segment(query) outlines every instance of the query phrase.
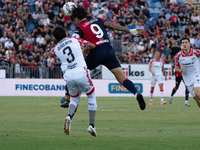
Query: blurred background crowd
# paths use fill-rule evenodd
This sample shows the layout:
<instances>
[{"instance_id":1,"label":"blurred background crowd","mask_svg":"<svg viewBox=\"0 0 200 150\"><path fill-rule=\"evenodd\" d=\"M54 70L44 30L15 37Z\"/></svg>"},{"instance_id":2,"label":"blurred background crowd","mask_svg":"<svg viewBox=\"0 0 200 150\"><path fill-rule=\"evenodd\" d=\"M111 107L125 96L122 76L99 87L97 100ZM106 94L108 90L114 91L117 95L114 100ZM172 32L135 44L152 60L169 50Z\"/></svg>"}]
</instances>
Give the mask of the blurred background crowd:
<instances>
[{"instance_id":1,"label":"blurred background crowd","mask_svg":"<svg viewBox=\"0 0 200 150\"><path fill-rule=\"evenodd\" d=\"M70 0L73 2L86 8L88 12L88 19L97 18L102 18L115 24L119 24L125 26L130 29L144 29L143 33L135 36L126 33L107 29L108 34L112 44L115 49L118 60L122 63L148 63L153 56L154 58L154 51L159 49L162 59L167 63L173 63L175 54L181 50L180 43L180 39L186 36L190 39L191 47L193 48L200 49L200 13L197 5L193 5L190 1L186 3L180 0L126 0L122 1L118 0L95 0L91 1L87 0ZM61 26L66 30L66 34L72 36L75 25L69 17L64 16L62 7L68 0L0 0L0 69L7 69L7 75L11 70L13 73L13 77L28 78L62 78L62 73L60 69L60 60L57 58L52 59L48 58L47 52L54 47L56 43L52 39L51 32L57 26ZM9 70L8 70L11 66L13 67Z\"/></svg>"}]
</instances>

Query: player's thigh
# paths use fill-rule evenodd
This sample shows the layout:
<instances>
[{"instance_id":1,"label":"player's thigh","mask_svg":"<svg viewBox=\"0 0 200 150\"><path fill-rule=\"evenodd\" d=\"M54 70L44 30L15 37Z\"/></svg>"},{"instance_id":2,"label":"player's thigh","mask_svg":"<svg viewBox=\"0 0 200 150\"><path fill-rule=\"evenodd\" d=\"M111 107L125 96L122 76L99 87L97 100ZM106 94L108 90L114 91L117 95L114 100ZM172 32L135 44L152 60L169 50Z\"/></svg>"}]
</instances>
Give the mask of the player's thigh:
<instances>
[{"instance_id":1,"label":"player's thigh","mask_svg":"<svg viewBox=\"0 0 200 150\"><path fill-rule=\"evenodd\" d=\"M160 90L164 89L163 88L163 84L164 80L163 82L163 76L158 76L157 75L156 80L159 86Z\"/></svg>"},{"instance_id":2,"label":"player's thigh","mask_svg":"<svg viewBox=\"0 0 200 150\"><path fill-rule=\"evenodd\" d=\"M94 88L93 83L90 77L90 72L87 70L86 70L82 72L79 72L79 74L82 74L80 78L76 80L76 83L81 91L82 94L87 94Z\"/></svg>"},{"instance_id":3,"label":"player's thigh","mask_svg":"<svg viewBox=\"0 0 200 150\"><path fill-rule=\"evenodd\" d=\"M151 87L155 87L156 81L156 80L155 76L152 76L150 80L151 86Z\"/></svg>"},{"instance_id":4,"label":"player's thigh","mask_svg":"<svg viewBox=\"0 0 200 150\"><path fill-rule=\"evenodd\" d=\"M73 77L72 78L69 72L69 74L65 73L63 76L67 86L69 94L73 96L78 94L80 90Z\"/></svg>"},{"instance_id":5,"label":"player's thigh","mask_svg":"<svg viewBox=\"0 0 200 150\"><path fill-rule=\"evenodd\" d=\"M118 60L117 59L114 49L113 50L112 46L108 46L106 50L106 56L103 62L101 63L109 69L109 70L113 70L113 69L121 67L121 66Z\"/></svg>"},{"instance_id":6,"label":"player's thigh","mask_svg":"<svg viewBox=\"0 0 200 150\"><path fill-rule=\"evenodd\" d=\"M200 99L200 77L196 77L195 80L194 87L194 91L195 95L199 97Z\"/></svg>"}]
</instances>

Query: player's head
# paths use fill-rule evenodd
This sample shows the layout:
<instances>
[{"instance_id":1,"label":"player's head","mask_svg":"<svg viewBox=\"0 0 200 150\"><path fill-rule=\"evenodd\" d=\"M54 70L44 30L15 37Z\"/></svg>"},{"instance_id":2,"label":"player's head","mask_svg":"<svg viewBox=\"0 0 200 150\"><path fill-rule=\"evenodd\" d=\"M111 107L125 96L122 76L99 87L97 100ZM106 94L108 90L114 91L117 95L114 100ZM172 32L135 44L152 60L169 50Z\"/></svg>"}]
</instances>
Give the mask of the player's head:
<instances>
[{"instance_id":1,"label":"player's head","mask_svg":"<svg viewBox=\"0 0 200 150\"><path fill-rule=\"evenodd\" d=\"M87 16L87 11L85 10L86 9L80 6L76 7L73 9L73 10L72 14L71 19L75 21L77 25L78 21L79 21L86 18Z\"/></svg>"},{"instance_id":2,"label":"player's head","mask_svg":"<svg viewBox=\"0 0 200 150\"><path fill-rule=\"evenodd\" d=\"M181 46L182 46L184 51L188 51L190 48L190 39L186 37L185 37L181 39Z\"/></svg>"},{"instance_id":3,"label":"player's head","mask_svg":"<svg viewBox=\"0 0 200 150\"><path fill-rule=\"evenodd\" d=\"M155 52L155 56L158 60L160 57L160 53L157 49Z\"/></svg>"},{"instance_id":4,"label":"player's head","mask_svg":"<svg viewBox=\"0 0 200 150\"><path fill-rule=\"evenodd\" d=\"M55 29L54 27L53 34L53 38L58 42L67 36L66 35L64 28L60 27L56 27Z\"/></svg>"}]
</instances>

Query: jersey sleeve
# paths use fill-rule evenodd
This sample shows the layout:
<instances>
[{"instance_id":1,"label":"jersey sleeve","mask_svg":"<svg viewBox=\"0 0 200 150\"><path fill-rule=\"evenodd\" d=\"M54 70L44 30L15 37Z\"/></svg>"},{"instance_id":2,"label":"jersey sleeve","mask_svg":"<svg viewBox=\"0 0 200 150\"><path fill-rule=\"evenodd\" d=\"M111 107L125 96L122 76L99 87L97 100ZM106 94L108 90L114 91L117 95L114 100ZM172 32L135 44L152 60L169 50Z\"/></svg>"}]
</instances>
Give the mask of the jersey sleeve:
<instances>
[{"instance_id":1,"label":"jersey sleeve","mask_svg":"<svg viewBox=\"0 0 200 150\"><path fill-rule=\"evenodd\" d=\"M80 44L80 46L87 47L89 44L89 42L85 40L80 38L76 38Z\"/></svg>"},{"instance_id":2,"label":"jersey sleeve","mask_svg":"<svg viewBox=\"0 0 200 150\"><path fill-rule=\"evenodd\" d=\"M176 54L175 59L175 67L180 67L179 60L180 55L178 54Z\"/></svg>"},{"instance_id":3,"label":"jersey sleeve","mask_svg":"<svg viewBox=\"0 0 200 150\"><path fill-rule=\"evenodd\" d=\"M200 50L196 50L198 49L194 50L194 54L197 56L195 57L199 57L200 55Z\"/></svg>"},{"instance_id":4,"label":"jersey sleeve","mask_svg":"<svg viewBox=\"0 0 200 150\"><path fill-rule=\"evenodd\" d=\"M107 21L101 18L98 18L104 23L105 21Z\"/></svg>"},{"instance_id":5,"label":"jersey sleeve","mask_svg":"<svg viewBox=\"0 0 200 150\"><path fill-rule=\"evenodd\" d=\"M74 38L83 38L83 31L78 27L76 27L72 36Z\"/></svg>"},{"instance_id":6,"label":"jersey sleeve","mask_svg":"<svg viewBox=\"0 0 200 150\"><path fill-rule=\"evenodd\" d=\"M152 58L149 63L149 66L152 66L153 60L153 58Z\"/></svg>"},{"instance_id":7,"label":"jersey sleeve","mask_svg":"<svg viewBox=\"0 0 200 150\"><path fill-rule=\"evenodd\" d=\"M54 49L54 47L51 51L51 55L54 56L56 55Z\"/></svg>"}]
</instances>

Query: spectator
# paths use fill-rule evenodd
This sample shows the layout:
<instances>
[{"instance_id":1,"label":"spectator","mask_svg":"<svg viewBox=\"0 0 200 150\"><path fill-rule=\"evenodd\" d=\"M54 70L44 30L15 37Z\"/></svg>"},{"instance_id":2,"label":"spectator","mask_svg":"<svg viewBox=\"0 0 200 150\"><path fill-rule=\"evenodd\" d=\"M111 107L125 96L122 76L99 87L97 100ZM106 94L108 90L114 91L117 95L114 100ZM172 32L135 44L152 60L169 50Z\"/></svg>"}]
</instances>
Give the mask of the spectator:
<instances>
[{"instance_id":1,"label":"spectator","mask_svg":"<svg viewBox=\"0 0 200 150\"><path fill-rule=\"evenodd\" d=\"M153 18L152 19L149 11L147 7L145 6L147 5L145 5L142 10L143 14L148 18L150 18L150 21L154 19Z\"/></svg>"},{"instance_id":2,"label":"spectator","mask_svg":"<svg viewBox=\"0 0 200 150\"><path fill-rule=\"evenodd\" d=\"M8 49L9 47L13 48L14 46L14 44L11 40L11 38L9 38L8 41L5 42L5 47L4 45L5 49Z\"/></svg>"},{"instance_id":3,"label":"spectator","mask_svg":"<svg viewBox=\"0 0 200 150\"><path fill-rule=\"evenodd\" d=\"M135 41L131 44L130 48L129 46L127 50L129 54L129 58L130 57L130 53L133 53L135 56L137 52L137 42Z\"/></svg>"},{"instance_id":4,"label":"spectator","mask_svg":"<svg viewBox=\"0 0 200 150\"><path fill-rule=\"evenodd\" d=\"M41 1L42 0L37 0L35 3L36 10L43 10L43 5Z\"/></svg>"},{"instance_id":5,"label":"spectator","mask_svg":"<svg viewBox=\"0 0 200 150\"><path fill-rule=\"evenodd\" d=\"M172 22L174 22L174 18L178 18L177 17L173 11L171 18L170 16L171 23Z\"/></svg>"},{"instance_id":6,"label":"spectator","mask_svg":"<svg viewBox=\"0 0 200 150\"><path fill-rule=\"evenodd\" d=\"M44 39L40 33L36 39L36 43L40 44L41 46L42 44L44 40Z\"/></svg>"},{"instance_id":7,"label":"spectator","mask_svg":"<svg viewBox=\"0 0 200 150\"><path fill-rule=\"evenodd\" d=\"M151 22L148 28L148 31L150 36L154 36L156 33L156 29L154 25L153 26L153 22Z\"/></svg>"},{"instance_id":8,"label":"spectator","mask_svg":"<svg viewBox=\"0 0 200 150\"><path fill-rule=\"evenodd\" d=\"M172 28L169 20L167 20L165 24L165 28L168 33L173 30L172 29Z\"/></svg>"},{"instance_id":9,"label":"spectator","mask_svg":"<svg viewBox=\"0 0 200 150\"><path fill-rule=\"evenodd\" d=\"M200 48L200 35L197 35L196 39L195 40L195 48L198 49Z\"/></svg>"},{"instance_id":10,"label":"spectator","mask_svg":"<svg viewBox=\"0 0 200 150\"><path fill-rule=\"evenodd\" d=\"M115 16L114 15L112 20L111 23L116 24L118 24L117 17Z\"/></svg>"},{"instance_id":11,"label":"spectator","mask_svg":"<svg viewBox=\"0 0 200 150\"><path fill-rule=\"evenodd\" d=\"M123 54L122 61L120 62L125 63L129 63L129 57L127 52L124 52Z\"/></svg>"},{"instance_id":12,"label":"spectator","mask_svg":"<svg viewBox=\"0 0 200 150\"><path fill-rule=\"evenodd\" d=\"M183 35L185 35L189 36L190 30L188 25L187 24L183 31Z\"/></svg>"},{"instance_id":13,"label":"spectator","mask_svg":"<svg viewBox=\"0 0 200 150\"><path fill-rule=\"evenodd\" d=\"M194 13L196 12L192 13L191 20L192 26L193 24L196 28L196 26L199 22L198 21L198 17L196 13Z\"/></svg>"},{"instance_id":14,"label":"spectator","mask_svg":"<svg viewBox=\"0 0 200 150\"><path fill-rule=\"evenodd\" d=\"M121 4L126 8L128 8L130 6L130 2L129 4L128 0L123 0L125 1Z\"/></svg>"},{"instance_id":15,"label":"spectator","mask_svg":"<svg viewBox=\"0 0 200 150\"><path fill-rule=\"evenodd\" d=\"M156 25L156 29L158 29L159 27L160 32L163 32L165 29L164 25L160 18L159 17Z\"/></svg>"},{"instance_id":16,"label":"spectator","mask_svg":"<svg viewBox=\"0 0 200 150\"><path fill-rule=\"evenodd\" d=\"M164 13L163 10L159 16L160 21L161 20L164 25L166 21L166 18Z\"/></svg>"},{"instance_id":17,"label":"spectator","mask_svg":"<svg viewBox=\"0 0 200 150\"><path fill-rule=\"evenodd\" d=\"M91 3L93 8L96 8L97 10L98 6L98 2L97 4L96 0L93 0Z\"/></svg>"},{"instance_id":18,"label":"spectator","mask_svg":"<svg viewBox=\"0 0 200 150\"><path fill-rule=\"evenodd\" d=\"M125 11L126 13L124 15L125 18L129 18L132 19L132 13L134 13L130 10L130 6L128 6Z\"/></svg>"},{"instance_id":19,"label":"spectator","mask_svg":"<svg viewBox=\"0 0 200 150\"><path fill-rule=\"evenodd\" d=\"M186 24L186 20L184 16L183 17L183 12L180 12L180 15L178 17L178 21L180 24L182 26Z\"/></svg>"},{"instance_id":20,"label":"spectator","mask_svg":"<svg viewBox=\"0 0 200 150\"><path fill-rule=\"evenodd\" d=\"M135 22L132 21L127 27L129 29L135 29Z\"/></svg>"},{"instance_id":21,"label":"spectator","mask_svg":"<svg viewBox=\"0 0 200 150\"><path fill-rule=\"evenodd\" d=\"M33 22L35 25L36 27L40 19L39 16L37 9L32 15L33 21Z\"/></svg>"},{"instance_id":22,"label":"spectator","mask_svg":"<svg viewBox=\"0 0 200 150\"><path fill-rule=\"evenodd\" d=\"M98 12L97 7L94 7L92 13L93 18L97 18L99 13L99 10ZM95 1L96 0L94 0L94 1Z\"/></svg>"},{"instance_id":23,"label":"spectator","mask_svg":"<svg viewBox=\"0 0 200 150\"><path fill-rule=\"evenodd\" d=\"M116 16L118 19L120 16L120 10L117 3L116 5L115 3L115 5L112 11L113 16Z\"/></svg>"},{"instance_id":24,"label":"spectator","mask_svg":"<svg viewBox=\"0 0 200 150\"><path fill-rule=\"evenodd\" d=\"M174 22L171 22L171 25L173 30L171 31L175 32L179 32L179 23L177 22L177 18L174 18Z\"/></svg>"},{"instance_id":25,"label":"spectator","mask_svg":"<svg viewBox=\"0 0 200 150\"><path fill-rule=\"evenodd\" d=\"M143 42L139 42L139 45L137 47L137 51L139 54L144 52L145 50L144 43Z\"/></svg>"},{"instance_id":26,"label":"spectator","mask_svg":"<svg viewBox=\"0 0 200 150\"><path fill-rule=\"evenodd\" d=\"M195 39L193 35L191 34L190 33L189 37L191 45L194 45L195 43Z\"/></svg>"},{"instance_id":27,"label":"spectator","mask_svg":"<svg viewBox=\"0 0 200 150\"><path fill-rule=\"evenodd\" d=\"M53 21L54 21L55 14L52 12L52 9L49 9L47 14L50 20Z\"/></svg>"},{"instance_id":28,"label":"spectator","mask_svg":"<svg viewBox=\"0 0 200 150\"><path fill-rule=\"evenodd\" d=\"M140 10L139 10L137 5L136 5L133 13L134 17L136 17L138 19L140 12Z\"/></svg>"},{"instance_id":29,"label":"spectator","mask_svg":"<svg viewBox=\"0 0 200 150\"><path fill-rule=\"evenodd\" d=\"M190 13L187 13L186 16L186 23L189 25L191 25L191 18Z\"/></svg>"},{"instance_id":30,"label":"spectator","mask_svg":"<svg viewBox=\"0 0 200 150\"><path fill-rule=\"evenodd\" d=\"M136 27L136 29L140 29L144 30L144 27L140 21Z\"/></svg>"},{"instance_id":31,"label":"spectator","mask_svg":"<svg viewBox=\"0 0 200 150\"><path fill-rule=\"evenodd\" d=\"M143 11L140 11L138 18L138 21L142 23L140 24L144 24L147 18L143 13Z\"/></svg>"},{"instance_id":32,"label":"spectator","mask_svg":"<svg viewBox=\"0 0 200 150\"><path fill-rule=\"evenodd\" d=\"M170 30L166 36L166 40L173 40L172 34L172 30L171 32Z\"/></svg>"},{"instance_id":33,"label":"spectator","mask_svg":"<svg viewBox=\"0 0 200 150\"><path fill-rule=\"evenodd\" d=\"M9 39L7 37L5 32L3 35L4 36L0 38L0 42L3 44Z\"/></svg>"},{"instance_id":34,"label":"spectator","mask_svg":"<svg viewBox=\"0 0 200 150\"><path fill-rule=\"evenodd\" d=\"M118 22L120 25L125 26L125 24L123 20L122 21L122 17L121 16ZM129 19L130 19L130 18L129 17Z\"/></svg>"},{"instance_id":35,"label":"spectator","mask_svg":"<svg viewBox=\"0 0 200 150\"><path fill-rule=\"evenodd\" d=\"M175 39L177 43L180 44L180 41L181 37L179 36L179 32L176 32L174 36L173 37L174 41Z\"/></svg>"}]
</instances>

